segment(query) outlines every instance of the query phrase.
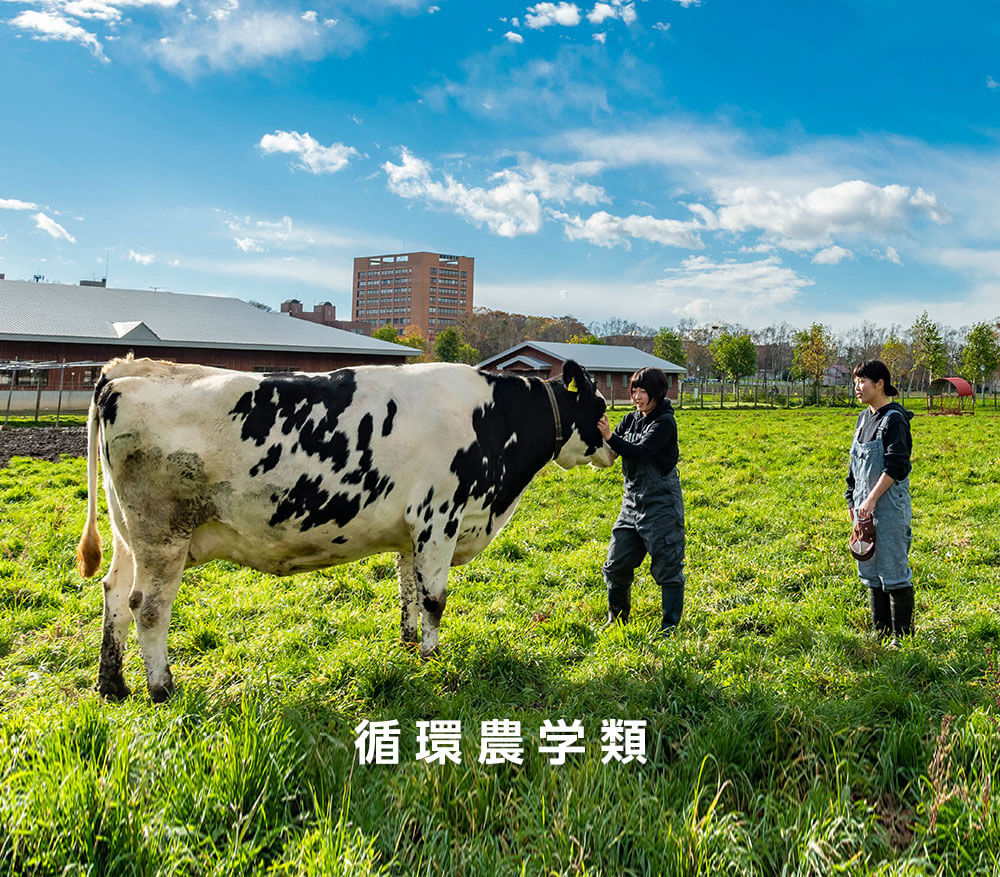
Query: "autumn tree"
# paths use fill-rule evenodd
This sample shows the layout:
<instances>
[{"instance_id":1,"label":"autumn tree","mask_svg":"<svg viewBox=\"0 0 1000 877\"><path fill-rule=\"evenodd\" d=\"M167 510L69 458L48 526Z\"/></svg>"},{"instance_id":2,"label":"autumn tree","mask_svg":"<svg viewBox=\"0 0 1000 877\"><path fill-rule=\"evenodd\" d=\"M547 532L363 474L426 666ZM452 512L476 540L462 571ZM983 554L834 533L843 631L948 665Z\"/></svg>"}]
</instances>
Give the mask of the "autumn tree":
<instances>
[{"instance_id":1,"label":"autumn tree","mask_svg":"<svg viewBox=\"0 0 1000 877\"><path fill-rule=\"evenodd\" d=\"M379 340L396 343L398 339L398 331L390 324L385 324L372 332L372 337Z\"/></svg>"},{"instance_id":2,"label":"autumn tree","mask_svg":"<svg viewBox=\"0 0 1000 877\"><path fill-rule=\"evenodd\" d=\"M893 333L884 341L879 351L878 357L887 367L893 380L898 382L904 374L903 364L906 360L908 352L905 342Z\"/></svg>"},{"instance_id":3,"label":"autumn tree","mask_svg":"<svg viewBox=\"0 0 1000 877\"><path fill-rule=\"evenodd\" d=\"M418 351L422 352L426 351L427 343L419 326L412 324L406 327L401 335L396 340L397 343L411 347Z\"/></svg>"},{"instance_id":4,"label":"autumn tree","mask_svg":"<svg viewBox=\"0 0 1000 877\"><path fill-rule=\"evenodd\" d=\"M602 345L606 343L603 339L589 333L585 333L582 335L575 334L568 338L568 343L579 344Z\"/></svg>"},{"instance_id":5,"label":"autumn tree","mask_svg":"<svg viewBox=\"0 0 1000 877\"><path fill-rule=\"evenodd\" d=\"M796 332L794 337L793 360L795 370L798 375L812 380L817 402L818 400L819 387L826 372L835 361L836 349L828 331L822 324L814 323L809 329Z\"/></svg>"},{"instance_id":6,"label":"autumn tree","mask_svg":"<svg viewBox=\"0 0 1000 877\"><path fill-rule=\"evenodd\" d=\"M573 316L554 317L534 316L476 307L472 313L463 315L459 318L457 327L466 342L481 353L483 358L493 356L525 340L562 342L573 335L590 334L584 324Z\"/></svg>"}]
</instances>

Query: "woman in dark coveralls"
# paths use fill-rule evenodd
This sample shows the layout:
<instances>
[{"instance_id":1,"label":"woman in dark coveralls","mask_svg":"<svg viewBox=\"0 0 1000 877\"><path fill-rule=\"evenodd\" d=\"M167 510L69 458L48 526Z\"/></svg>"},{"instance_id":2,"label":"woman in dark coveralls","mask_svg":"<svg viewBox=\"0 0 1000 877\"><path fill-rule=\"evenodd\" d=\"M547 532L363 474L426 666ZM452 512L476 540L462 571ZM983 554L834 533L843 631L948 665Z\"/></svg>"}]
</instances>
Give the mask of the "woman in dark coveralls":
<instances>
[{"instance_id":1,"label":"woman in dark coveralls","mask_svg":"<svg viewBox=\"0 0 1000 877\"><path fill-rule=\"evenodd\" d=\"M599 421L598 428L612 450L623 459L624 491L621 512L614 526L603 573L608 592L609 622L627 623L631 606L630 593L635 571L646 554L650 554L652 578L661 586L662 610L661 634L669 635L679 622L682 611L685 579L683 573L685 542L683 500L676 465L679 457L677 428L672 406L666 397L667 380L663 372L655 368L644 368L632 374L629 384L634 411L627 414L612 433L606 416Z\"/></svg>"}]
</instances>

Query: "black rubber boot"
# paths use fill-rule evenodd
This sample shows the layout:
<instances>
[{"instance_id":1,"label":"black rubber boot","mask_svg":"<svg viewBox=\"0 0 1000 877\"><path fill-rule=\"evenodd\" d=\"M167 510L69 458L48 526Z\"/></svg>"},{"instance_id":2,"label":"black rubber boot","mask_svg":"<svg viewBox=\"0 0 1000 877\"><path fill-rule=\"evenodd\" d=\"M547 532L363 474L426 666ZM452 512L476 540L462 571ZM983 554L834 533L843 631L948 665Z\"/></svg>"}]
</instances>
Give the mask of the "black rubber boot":
<instances>
[{"instance_id":1,"label":"black rubber boot","mask_svg":"<svg viewBox=\"0 0 1000 877\"><path fill-rule=\"evenodd\" d=\"M869 588L870 607L872 620L875 634L881 638L888 637L892 632L892 616L890 594L881 588Z\"/></svg>"},{"instance_id":2,"label":"black rubber boot","mask_svg":"<svg viewBox=\"0 0 1000 877\"><path fill-rule=\"evenodd\" d=\"M670 636L673 632L680 620L683 608L684 594L684 585L661 585L661 595L662 617L660 632L661 636Z\"/></svg>"},{"instance_id":3,"label":"black rubber boot","mask_svg":"<svg viewBox=\"0 0 1000 877\"><path fill-rule=\"evenodd\" d=\"M912 618L914 606L914 591L912 586L889 591L891 602L891 619L892 631L894 638L909 636L912 632Z\"/></svg>"},{"instance_id":4,"label":"black rubber boot","mask_svg":"<svg viewBox=\"0 0 1000 877\"><path fill-rule=\"evenodd\" d=\"M629 620L630 610L630 605L616 602L612 602L612 593L609 591L609 606L607 619L601 629L609 628L616 624L627 624Z\"/></svg>"}]
</instances>

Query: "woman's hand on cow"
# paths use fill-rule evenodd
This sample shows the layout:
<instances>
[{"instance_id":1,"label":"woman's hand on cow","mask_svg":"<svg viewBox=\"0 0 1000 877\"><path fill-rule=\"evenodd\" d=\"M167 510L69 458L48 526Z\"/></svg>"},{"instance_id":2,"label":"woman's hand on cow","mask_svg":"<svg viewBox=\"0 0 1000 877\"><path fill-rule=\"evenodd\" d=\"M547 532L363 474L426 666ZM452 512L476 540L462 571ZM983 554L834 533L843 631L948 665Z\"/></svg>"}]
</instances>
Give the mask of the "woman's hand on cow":
<instances>
[{"instance_id":1,"label":"woman's hand on cow","mask_svg":"<svg viewBox=\"0 0 1000 877\"><path fill-rule=\"evenodd\" d=\"M597 423L597 428L605 441L609 440L612 434L608 419L606 415L603 415Z\"/></svg>"}]
</instances>

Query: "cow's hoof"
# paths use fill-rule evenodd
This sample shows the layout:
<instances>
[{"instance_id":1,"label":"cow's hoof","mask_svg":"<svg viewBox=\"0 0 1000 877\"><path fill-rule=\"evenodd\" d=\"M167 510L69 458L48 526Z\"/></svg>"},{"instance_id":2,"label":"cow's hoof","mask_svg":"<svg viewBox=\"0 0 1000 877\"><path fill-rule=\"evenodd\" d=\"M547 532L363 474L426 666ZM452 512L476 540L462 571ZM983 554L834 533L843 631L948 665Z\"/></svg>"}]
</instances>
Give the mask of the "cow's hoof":
<instances>
[{"instance_id":1,"label":"cow's hoof","mask_svg":"<svg viewBox=\"0 0 1000 877\"><path fill-rule=\"evenodd\" d=\"M149 691L151 699L154 703L164 703L174 694L174 684L172 680L163 685L155 687L150 687Z\"/></svg>"},{"instance_id":2,"label":"cow's hoof","mask_svg":"<svg viewBox=\"0 0 1000 877\"><path fill-rule=\"evenodd\" d=\"M122 678L111 680L99 680L97 687L98 693L107 700L119 702L126 699L131 695L131 691Z\"/></svg>"}]
</instances>

